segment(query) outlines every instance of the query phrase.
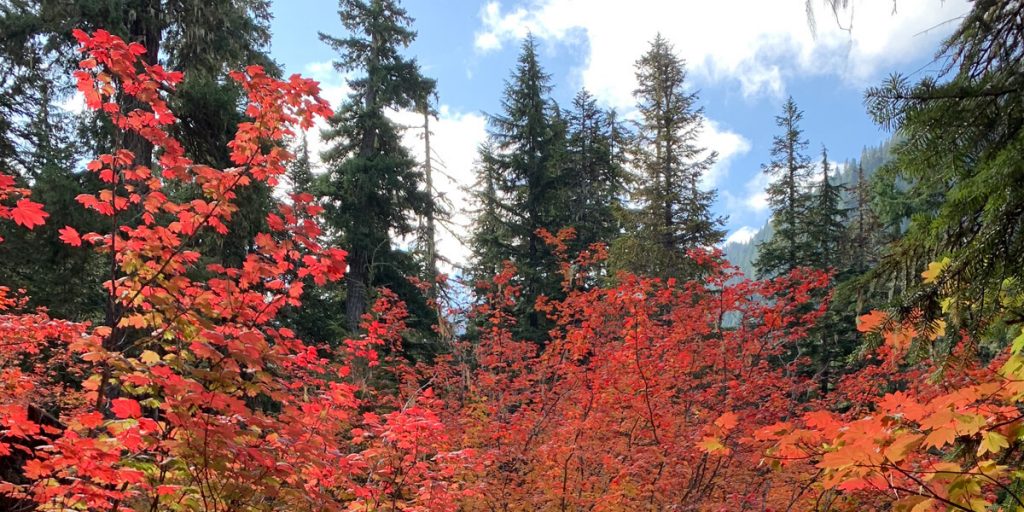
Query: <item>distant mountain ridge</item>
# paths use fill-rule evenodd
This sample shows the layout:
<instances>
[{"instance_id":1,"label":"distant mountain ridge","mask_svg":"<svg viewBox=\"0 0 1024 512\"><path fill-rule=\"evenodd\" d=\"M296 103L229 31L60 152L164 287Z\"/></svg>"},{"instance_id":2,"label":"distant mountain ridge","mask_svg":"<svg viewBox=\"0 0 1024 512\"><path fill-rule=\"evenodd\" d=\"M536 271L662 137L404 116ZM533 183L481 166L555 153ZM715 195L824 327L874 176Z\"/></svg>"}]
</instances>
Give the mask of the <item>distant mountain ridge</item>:
<instances>
[{"instance_id":1,"label":"distant mountain ridge","mask_svg":"<svg viewBox=\"0 0 1024 512\"><path fill-rule=\"evenodd\" d=\"M863 165L865 178L870 178L883 165L890 159L893 140L889 139L877 146L864 148L861 153L860 159L849 159L842 163L840 172L829 179L833 184L845 187L843 198L845 207L849 208L853 206L853 199L850 192L856 184L858 162ZM722 247L725 258L731 263L737 267L748 277L754 277L756 273L754 263L757 258L757 253L759 245L769 240L773 233L771 218L757 232L754 236L744 242L729 242Z\"/></svg>"}]
</instances>

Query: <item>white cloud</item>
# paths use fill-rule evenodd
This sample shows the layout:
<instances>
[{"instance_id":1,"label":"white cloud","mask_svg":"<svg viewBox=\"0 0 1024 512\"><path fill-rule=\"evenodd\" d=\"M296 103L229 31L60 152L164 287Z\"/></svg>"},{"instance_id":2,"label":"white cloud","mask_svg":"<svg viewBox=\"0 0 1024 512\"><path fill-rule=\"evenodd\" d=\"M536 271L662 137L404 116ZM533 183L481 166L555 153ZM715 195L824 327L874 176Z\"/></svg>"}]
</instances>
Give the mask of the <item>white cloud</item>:
<instances>
[{"instance_id":1,"label":"white cloud","mask_svg":"<svg viewBox=\"0 0 1024 512\"><path fill-rule=\"evenodd\" d=\"M723 128L717 123L711 120L707 120L699 137L698 144L704 147L718 152L718 159L713 167L704 175L702 185L707 189L716 188L728 175L732 160L750 151L751 145L749 141L741 135Z\"/></svg>"},{"instance_id":2,"label":"white cloud","mask_svg":"<svg viewBox=\"0 0 1024 512\"><path fill-rule=\"evenodd\" d=\"M728 236L725 241L725 244L736 243L742 244L749 242L758 233L759 229L746 225L739 228Z\"/></svg>"},{"instance_id":3,"label":"white cloud","mask_svg":"<svg viewBox=\"0 0 1024 512\"><path fill-rule=\"evenodd\" d=\"M304 76L319 81L321 88L321 97L328 101L334 109L347 97L351 90L347 83L352 74L342 74L335 70L332 61L324 61L322 62L314 62L306 64L304 68Z\"/></svg>"},{"instance_id":4,"label":"white cloud","mask_svg":"<svg viewBox=\"0 0 1024 512\"><path fill-rule=\"evenodd\" d=\"M900 62L930 54L948 29L928 30L969 10L967 0L899 0L895 14L889 0L853 0L851 9L841 21L853 30L843 30L820 1L811 0L818 11L817 37L813 36L807 23L804 0L770 1L759 0L701 1L631 0L625 3L614 0L534 0L527 6L505 11L499 1L490 1L481 11L482 26L475 38L477 52L498 50L507 42L518 40L530 32L542 40L571 41L582 31L590 47L582 72L582 83L606 104L619 107L632 106L633 63L646 50L648 43L658 31L671 41L692 72L708 80L736 80L745 96L767 93L778 96L784 92L786 77L795 73L810 74L831 73L859 83L873 79L880 71Z\"/></svg>"},{"instance_id":5,"label":"white cloud","mask_svg":"<svg viewBox=\"0 0 1024 512\"><path fill-rule=\"evenodd\" d=\"M750 195L745 199L744 204L748 209L760 214L768 211L770 207L769 200L769 196L767 192L763 190Z\"/></svg>"},{"instance_id":6,"label":"white cloud","mask_svg":"<svg viewBox=\"0 0 1024 512\"><path fill-rule=\"evenodd\" d=\"M467 263L470 256L468 248L458 239L467 235L472 224L467 211L470 199L466 190L475 180L474 170L478 147L486 138L486 119L482 114L453 112L446 104L439 107L438 118L430 120L432 162L435 191L452 205L452 215L450 226L438 228L438 252L457 265ZM422 136L422 115L414 112L401 112L392 114L391 118L403 126L414 127L406 130L403 141L419 162L424 160L424 146Z\"/></svg>"},{"instance_id":7,"label":"white cloud","mask_svg":"<svg viewBox=\"0 0 1024 512\"><path fill-rule=\"evenodd\" d=\"M768 194L766 189L772 178L763 172L758 172L745 184L746 195L742 202L743 206L758 213L762 213L768 211L769 207Z\"/></svg>"}]
</instances>

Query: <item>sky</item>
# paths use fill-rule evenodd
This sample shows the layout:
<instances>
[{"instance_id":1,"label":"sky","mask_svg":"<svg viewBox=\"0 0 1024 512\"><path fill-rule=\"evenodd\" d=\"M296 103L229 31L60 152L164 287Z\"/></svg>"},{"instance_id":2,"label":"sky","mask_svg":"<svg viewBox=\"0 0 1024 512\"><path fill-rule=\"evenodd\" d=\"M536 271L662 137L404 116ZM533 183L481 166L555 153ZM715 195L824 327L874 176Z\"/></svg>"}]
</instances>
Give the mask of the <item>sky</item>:
<instances>
[{"instance_id":1,"label":"sky","mask_svg":"<svg viewBox=\"0 0 1024 512\"><path fill-rule=\"evenodd\" d=\"M424 74L438 80L439 118L431 124L433 152L443 168L439 186L456 210L454 232L466 234L468 226L465 186L472 183L477 146L486 139L486 114L500 112L501 93L515 63L522 39L531 32L540 44L541 64L552 77L554 101L567 106L580 87L588 89L604 107L614 108L628 118L633 112L634 64L659 32L672 43L686 63L690 88L698 93L706 118L701 144L719 153L718 163L705 178L704 186L720 191L714 211L725 218L729 240L742 241L752 237L769 216L764 189L768 182L759 168L769 160L776 115L790 95L804 112L803 127L815 159L824 144L834 162L858 157L863 147L877 145L890 135L874 124L863 107L863 91L896 71L915 79L938 70L933 53L970 8L966 0L850 0L850 8L836 17L823 0L811 0L816 12L814 28L808 23L805 0L404 0L418 36L405 54L417 58ZM321 81L324 97L336 107L346 95L345 77L332 68L333 51L318 40L317 32L344 35L332 0L279 0L273 4L271 56L289 73L299 73ZM441 233L440 251L460 263L469 255L454 233ZM413 113L394 113L394 120L409 127L421 126L423 120ZM406 142L415 153L422 155L419 129L406 130ZM314 148L321 147L315 128L309 135Z\"/></svg>"}]
</instances>

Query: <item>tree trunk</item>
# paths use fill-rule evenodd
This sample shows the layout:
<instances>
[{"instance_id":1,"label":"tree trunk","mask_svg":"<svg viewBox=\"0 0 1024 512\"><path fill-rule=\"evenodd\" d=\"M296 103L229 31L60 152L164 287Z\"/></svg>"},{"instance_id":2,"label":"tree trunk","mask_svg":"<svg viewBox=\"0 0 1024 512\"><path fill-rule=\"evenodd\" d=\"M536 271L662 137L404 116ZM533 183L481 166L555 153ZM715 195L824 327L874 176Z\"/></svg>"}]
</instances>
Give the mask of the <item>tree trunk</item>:
<instances>
[{"instance_id":1,"label":"tree trunk","mask_svg":"<svg viewBox=\"0 0 1024 512\"><path fill-rule=\"evenodd\" d=\"M353 247L348 256L348 271L345 276L346 282L346 322L350 332L355 333L359 330L362 316L366 309L368 280L369 282L369 261L367 253L360 248Z\"/></svg>"},{"instance_id":2,"label":"tree trunk","mask_svg":"<svg viewBox=\"0 0 1024 512\"><path fill-rule=\"evenodd\" d=\"M437 276L436 232L435 221L435 205L432 172L432 161L430 144L429 111L428 103L424 102L422 109L423 116L424 142L424 174L425 186L430 198L430 207L426 214L424 239L425 237L427 276L430 286L428 291L430 300L437 300L437 294L436 286Z\"/></svg>"},{"instance_id":3,"label":"tree trunk","mask_svg":"<svg viewBox=\"0 0 1024 512\"><path fill-rule=\"evenodd\" d=\"M128 40L142 44L147 49L143 59L149 65L159 64L159 54L162 44L163 27L164 23L162 19L164 15L161 0L141 0L136 4L135 17L130 23ZM152 166L154 149L152 143L143 137L133 132L126 132L124 139L124 148L134 153L134 165ZM127 105L130 109L142 107L141 103L134 101L128 101Z\"/></svg>"}]
</instances>

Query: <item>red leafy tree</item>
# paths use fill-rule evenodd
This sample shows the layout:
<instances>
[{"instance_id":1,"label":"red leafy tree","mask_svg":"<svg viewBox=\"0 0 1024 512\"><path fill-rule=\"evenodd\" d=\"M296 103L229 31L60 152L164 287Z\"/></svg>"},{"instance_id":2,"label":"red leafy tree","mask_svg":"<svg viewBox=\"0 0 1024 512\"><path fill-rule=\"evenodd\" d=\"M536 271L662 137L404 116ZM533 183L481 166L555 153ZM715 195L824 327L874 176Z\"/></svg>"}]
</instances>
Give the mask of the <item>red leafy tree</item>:
<instances>
[{"instance_id":1,"label":"red leafy tree","mask_svg":"<svg viewBox=\"0 0 1024 512\"><path fill-rule=\"evenodd\" d=\"M132 152L118 148L87 165L106 186L99 193L78 195L78 203L107 220L108 231L81 233L71 225L59 230L63 242L108 256L106 319L100 326L50 319L45 310L29 311L5 289L0 301L0 431L1 497L8 508L55 510L329 510L364 509L449 510L452 502L445 443L435 411L441 406L427 388L399 398L359 393L365 387L350 370L374 365L377 347L388 343L400 320L386 303L367 319L370 333L362 340L350 340L340 352L304 343L274 319L283 306L299 306L306 278L318 284L343 277L345 252L321 246L317 207L306 194L279 203L267 221L271 231L255 236L256 248L239 268L201 264L200 239L225 232L236 209L236 189L258 181L275 186L291 156L283 147L282 140L331 112L313 81L296 76L280 81L255 65L229 75L247 94L246 118L229 144L233 168L217 169L191 161L168 130L177 122L166 101L183 76L139 59L146 49L101 31L74 34L85 57L75 75L88 107L104 114L118 131L117 144L129 133L152 142L158 156L156 168L135 165ZM46 213L7 177L0 177L0 202L0 215L30 229L44 222ZM164 191L173 184L202 190L199 198L179 201ZM363 414L369 404L381 414Z\"/></svg>"}]
</instances>

